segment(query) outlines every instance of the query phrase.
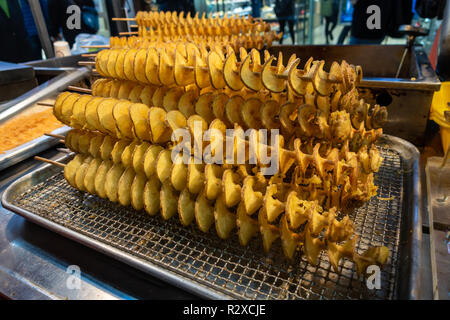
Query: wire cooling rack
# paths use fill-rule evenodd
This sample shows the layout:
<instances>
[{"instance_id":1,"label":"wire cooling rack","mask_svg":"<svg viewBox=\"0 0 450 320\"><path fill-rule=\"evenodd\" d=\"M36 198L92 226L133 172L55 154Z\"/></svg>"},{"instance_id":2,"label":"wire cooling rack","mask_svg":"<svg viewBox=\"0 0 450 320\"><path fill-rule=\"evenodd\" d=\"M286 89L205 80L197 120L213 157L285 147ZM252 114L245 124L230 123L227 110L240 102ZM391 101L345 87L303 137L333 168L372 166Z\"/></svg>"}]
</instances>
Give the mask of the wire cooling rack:
<instances>
[{"instance_id":1,"label":"wire cooling rack","mask_svg":"<svg viewBox=\"0 0 450 320\"><path fill-rule=\"evenodd\" d=\"M389 247L389 260L381 271L381 289L368 290L366 279L357 277L354 263L348 260L341 261L339 273L334 272L324 251L320 256L318 266L312 266L298 252L292 264L283 256L279 240L274 244L269 254L263 252L261 239L255 239L246 247L241 247L234 233L228 240L220 240L212 229L209 233L203 233L194 226L183 227L176 217L164 222L159 216L152 217L143 212L138 212L131 208L119 206L108 201L79 191L69 186L64 179L62 172L54 171L38 181L33 179L18 191L9 193L6 201L13 210L32 213L45 221L54 223L84 236L82 242L107 253L109 248L115 248L127 256L127 263L134 265L138 261L173 275L171 282L204 296L246 299L396 299L400 229L402 221L403 175L403 160L398 152L386 146L379 149L384 161L375 178L375 183L378 187L378 195L349 215L355 225L355 232L358 236L357 252L361 253L370 246L383 245ZM114 252L110 250L109 254L115 256Z\"/></svg>"}]
</instances>

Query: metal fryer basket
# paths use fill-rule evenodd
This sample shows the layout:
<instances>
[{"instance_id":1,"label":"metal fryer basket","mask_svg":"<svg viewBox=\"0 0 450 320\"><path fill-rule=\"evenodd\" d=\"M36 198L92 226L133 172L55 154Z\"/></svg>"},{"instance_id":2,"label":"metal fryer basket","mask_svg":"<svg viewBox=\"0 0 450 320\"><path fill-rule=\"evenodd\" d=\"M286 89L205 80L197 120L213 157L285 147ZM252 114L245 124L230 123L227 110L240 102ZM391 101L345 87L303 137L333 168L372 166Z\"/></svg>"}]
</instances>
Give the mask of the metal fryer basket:
<instances>
[{"instance_id":1,"label":"metal fryer basket","mask_svg":"<svg viewBox=\"0 0 450 320\"><path fill-rule=\"evenodd\" d=\"M218 238L213 229L205 235L195 227L183 227L176 218L164 222L159 216L151 217L145 214L75 190L66 183L60 169L48 166L17 181L4 193L2 201L4 206L40 224L134 266L163 278L171 283L208 298L275 299L391 299L399 297L399 279L402 251L408 250L401 244L403 224L410 220L403 217L412 213L404 211L405 189L405 176L413 173L406 166L410 161L391 145L381 145L380 150L384 160L375 180L379 194L349 216L355 221L355 232L359 237L356 251L360 253L372 245L386 245L390 251L388 263L381 271L381 290L368 290L365 278L358 279L353 262L346 260L341 262L339 274L333 271L325 253L321 254L318 265L314 267L298 254L293 264L283 257L280 242L275 243L269 255L263 253L261 240L255 239L246 247L241 247L235 235L225 241Z\"/></svg>"}]
</instances>

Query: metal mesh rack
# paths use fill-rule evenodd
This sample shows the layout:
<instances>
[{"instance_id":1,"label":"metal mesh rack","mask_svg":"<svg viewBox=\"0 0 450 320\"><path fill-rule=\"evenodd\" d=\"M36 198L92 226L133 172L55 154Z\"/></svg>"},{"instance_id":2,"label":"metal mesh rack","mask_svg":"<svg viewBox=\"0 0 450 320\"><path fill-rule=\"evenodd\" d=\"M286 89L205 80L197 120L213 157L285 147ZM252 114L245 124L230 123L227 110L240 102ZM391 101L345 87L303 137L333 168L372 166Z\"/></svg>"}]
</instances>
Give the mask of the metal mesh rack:
<instances>
[{"instance_id":1,"label":"metal mesh rack","mask_svg":"<svg viewBox=\"0 0 450 320\"><path fill-rule=\"evenodd\" d=\"M391 299L396 298L399 247L403 190L402 158L398 152L383 146L380 151L384 161L375 178L375 183L378 187L378 195L349 215L355 223L355 233L359 236L357 247L359 253L374 245L384 245L389 248L390 256L381 273L381 290L368 290L365 278L358 279L353 262L347 260L341 261L339 274L334 272L325 253L321 254L318 265L313 267L298 252L292 264L283 256L280 243L276 242L269 254L263 253L261 239L255 239L246 247L241 247L235 234L225 241L217 237L214 229L205 235L194 226L184 228L176 217L164 222L159 216L152 217L128 207L121 207L106 200L77 191L66 183L60 171L30 187L23 193L16 193L8 200L11 204L99 242L116 248L134 258L162 268L175 274L182 288L185 281L196 283L212 292L228 298L251 299Z\"/></svg>"}]
</instances>

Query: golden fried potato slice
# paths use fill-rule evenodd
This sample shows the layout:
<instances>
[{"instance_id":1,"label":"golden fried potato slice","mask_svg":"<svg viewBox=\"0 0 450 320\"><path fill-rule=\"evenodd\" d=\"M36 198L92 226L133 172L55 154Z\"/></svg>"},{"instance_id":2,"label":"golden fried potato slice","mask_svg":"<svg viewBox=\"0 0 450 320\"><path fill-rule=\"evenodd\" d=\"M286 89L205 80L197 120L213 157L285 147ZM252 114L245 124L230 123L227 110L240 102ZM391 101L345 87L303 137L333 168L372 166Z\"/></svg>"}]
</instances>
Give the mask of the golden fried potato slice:
<instances>
[{"instance_id":1,"label":"golden fried potato slice","mask_svg":"<svg viewBox=\"0 0 450 320\"><path fill-rule=\"evenodd\" d=\"M104 160L110 160L112 151L117 140L113 138L110 136L105 136L103 140L102 144L100 147L100 157Z\"/></svg>"},{"instance_id":2,"label":"golden fried potato slice","mask_svg":"<svg viewBox=\"0 0 450 320\"><path fill-rule=\"evenodd\" d=\"M145 173L145 174L149 179L156 174L156 162L159 154L164 148L158 145L151 145L146 151L144 155L143 164L143 169Z\"/></svg>"},{"instance_id":3,"label":"golden fried potato slice","mask_svg":"<svg viewBox=\"0 0 450 320\"><path fill-rule=\"evenodd\" d=\"M198 195L196 199L195 206L195 217L196 223L199 229L203 232L208 232L211 226L214 222L214 209L213 202L209 201L205 196L204 191L201 191Z\"/></svg>"},{"instance_id":4,"label":"golden fried potato slice","mask_svg":"<svg viewBox=\"0 0 450 320\"><path fill-rule=\"evenodd\" d=\"M148 149L151 145L147 142L143 142L141 143L135 147L132 157L132 164L135 171L140 174L144 174L144 157Z\"/></svg>"},{"instance_id":5,"label":"golden fried potato slice","mask_svg":"<svg viewBox=\"0 0 450 320\"><path fill-rule=\"evenodd\" d=\"M64 177L69 184L70 185L76 189L76 185L75 180L76 174L80 166L83 164L85 160L88 156L87 155L77 154L64 168Z\"/></svg>"},{"instance_id":6,"label":"golden fried potato slice","mask_svg":"<svg viewBox=\"0 0 450 320\"><path fill-rule=\"evenodd\" d=\"M73 106L79 98L80 99L83 95L76 94L74 93L69 96L65 99L64 100L61 107L61 122L62 122L67 125L70 125L71 118L72 114Z\"/></svg>"},{"instance_id":7,"label":"golden fried potato slice","mask_svg":"<svg viewBox=\"0 0 450 320\"><path fill-rule=\"evenodd\" d=\"M56 100L54 105L53 112L54 116L60 121L62 122L62 116L61 118L62 111L62 107L63 103L67 97L71 96L72 94L72 93L67 91L60 94L59 94Z\"/></svg>"},{"instance_id":8,"label":"golden fried potato slice","mask_svg":"<svg viewBox=\"0 0 450 320\"><path fill-rule=\"evenodd\" d=\"M115 71L116 74L118 79L126 79L126 77L124 71L125 57L129 50L130 49L122 49L118 55L116 60Z\"/></svg>"},{"instance_id":9,"label":"golden fried potato slice","mask_svg":"<svg viewBox=\"0 0 450 320\"><path fill-rule=\"evenodd\" d=\"M123 80L112 80L109 95L104 98L112 98L117 99L119 95L119 92L121 87L124 82Z\"/></svg>"},{"instance_id":10,"label":"golden fried potato slice","mask_svg":"<svg viewBox=\"0 0 450 320\"><path fill-rule=\"evenodd\" d=\"M191 89L182 94L178 101L177 109L187 118L195 114L195 112L194 105L198 98L198 91L193 89Z\"/></svg>"},{"instance_id":11,"label":"golden fried potato slice","mask_svg":"<svg viewBox=\"0 0 450 320\"><path fill-rule=\"evenodd\" d=\"M120 138L131 139L135 138L133 131L133 127L129 111L131 104L131 102L127 100L120 100L113 106L112 113L116 131L120 134Z\"/></svg>"},{"instance_id":12,"label":"golden fried potato slice","mask_svg":"<svg viewBox=\"0 0 450 320\"><path fill-rule=\"evenodd\" d=\"M213 115L218 119L222 120L227 126L227 127L231 126L225 114L225 106L227 102L229 99L228 95L224 93L219 93L215 95L211 105Z\"/></svg>"},{"instance_id":13,"label":"golden fried potato slice","mask_svg":"<svg viewBox=\"0 0 450 320\"><path fill-rule=\"evenodd\" d=\"M198 164L194 163L194 158L191 158L191 162L188 166L187 179L187 186L191 194L198 194L203 188L205 183L204 172L204 166L203 162Z\"/></svg>"},{"instance_id":14,"label":"golden fried potato slice","mask_svg":"<svg viewBox=\"0 0 450 320\"><path fill-rule=\"evenodd\" d=\"M121 50L122 49L111 49L109 54L108 57L106 65L108 75L112 78L118 78L118 76L116 73L115 68L117 61L118 56Z\"/></svg>"},{"instance_id":15,"label":"golden fried potato slice","mask_svg":"<svg viewBox=\"0 0 450 320\"><path fill-rule=\"evenodd\" d=\"M242 119L241 112L242 105L244 104L245 100L241 96L237 95L235 95L229 99L225 105L225 114L230 124L237 124L241 126L244 126L245 124Z\"/></svg>"},{"instance_id":16,"label":"golden fried potato slice","mask_svg":"<svg viewBox=\"0 0 450 320\"><path fill-rule=\"evenodd\" d=\"M145 65L145 74L148 81L150 83L154 85L160 85L162 84L159 78L159 54L156 48L152 47L150 47L147 53L147 57Z\"/></svg>"},{"instance_id":17,"label":"golden fried potato slice","mask_svg":"<svg viewBox=\"0 0 450 320\"><path fill-rule=\"evenodd\" d=\"M84 182L85 191L86 191L91 194L96 194L95 185L95 179L97 172L97 171L102 163L102 159L96 158L92 158L86 171L84 178Z\"/></svg>"},{"instance_id":18,"label":"golden fried potato slice","mask_svg":"<svg viewBox=\"0 0 450 320\"><path fill-rule=\"evenodd\" d=\"M118 200L118 189L119 181L121 177L125 170L125 168L120 164L114 164L110 169L106 175L105 184L105 193L108 199L112 202L117 202Z\"/></svg>"},{"instance_id":19,"label":"golden fried potato slice","mask_svg":"<svg viewBox=\"0 0 450 320\"><path fill-rule=\"evenodd\" d=\"M144 189L147 182L147 179L145 175L137 173L135 177L131 186L131 204L134 209L139 211L143 209L144 207Z\"/></svg>"},{"instance_id":20,"label":"golden fried potato slice","mask_svg":"<svg viewBox=\"0 0 450 320\"><path fill-rule=\"evenodd\" d=\"M269 130L274 129L279 129L280 127L280 123L278 119L277 119L280 112L280 105L277 101L273 100L269 100L265 102L264 103L261 110L261 120L264 127Z\"/></svg>"},{"instance_id":21,"label":"golden fried potato slice","mask_svg":"<svg viewBox=\"0 0 450 320\"><path fill-rule=\"evenodd\" d=\"M280 237L280 233L279 228L275 226L268 223L266 213L264 209L264 207L262 207L259 212L258 215L258 221L260 229L260 232L262 236L263 244L264 251L267 253L269 252L272 244L276 239Z\"/></svg>"},{"instance_id":22,"label":"golden fried potato slice","mask_svg":"<svg viewBox=\"0 0 450 320\"><path fill-rule=\"evenodd\" d=\"M84 179L88 168L90 163L93 158L89 156L84 160L84 161L78 168L76 171L75 178L75 188L81 191L86 191L86 189L84 183Z\"/></svg>"},{"instance_id":23,"label":"golden fried potato slice","mask_svg":"<svg viewBox=\"0 0 450 320\"><path fill-rule=\"evenodd\" d=\"M102 198L106 198L105 182L106 180L107 174L113 165L114 164L110 161L103 161L100 165L95 176L94 184L95 188L95 192L98 196Z\"/></svg>"},{"instance_id":24,"label":"golden fried potato slice","mask_svg":"<svg viewBox=\"0 0 450 320\"><path fill-rule=\"evenodd\" d=\"M65 140L65 144L68 149L74 152L78 153L78 139L80 132L80 131L76 129L72 129L66 133Z\"/></svg>"},{"instance_id":25,"label":"golden fried potato slice","mask_svg":"<svg viewBox=\"0 0 450 320\"><path fill-rule=\"evenodd\" d=\"M206 198L210 200L214 200L218 198L222 191L222 181L223 169L221 166L214 164L205 164L205 194Z\"/></svg>"},{"instance_id":26,"label":"golden fried potato slice","mask_svg":"<svg viewBox=\"0 0 450 320\"><path fill-rule=\"evenodd\" d=\"M86 129L93 131L95 130L99 130L101 126L98 117L97 109L99 104L104 100L104 98L96 97L88 102L85 109L86 127Z\"/></svg>"},{"instance_id":27,"label":"golden fried potato slice","mask_svg":"<svg viewBox=\"0 0 450 320\"><path fill-rule=\"evenodd\" d=\"M241 187L239 183L240 178L238 174L231 169L226 169L223 174L222 181L222 185L225 203L228 208L232 207L238 204L241 200Z\"/></svg>"},{"instance_id":28,"label":"golden fried potato slice","mask_svg":"<svg viewBox=\"0 0 450 320\"><path fill-rule=\"evenodd\" d=\"M124 63L124 74L127 80L136 81L137 81L136 77L134 73L134 63L135 59L138 49L129 49L125 56Z\"/></svg>"},{"instance_id":29,"label":"golden fried potato slice","mask_svg":"<svg viewBox=\"0 0 450 320\"><path fill-rule=\"evenodd\" d=\"M164 95L163 96L162 105L164 109L168 112L173 110L177 110L179 101L184 92L183 88L179 87L173 87L166 91Z\"/></svg>"},{"instance_id":30,"label":"golden fried potato slice","mask_svg":"<svg viewBox=\"0 0 450 320\"><path fill-rule=\"evenodd\" d=\"M99 129L102 132L106 134L110 134L118 138L118 133L116 127L115 121L113 115L113 110L114 106L118 103L118 100L110 98L112 99L105 99L98 105L97 110L98 117L100 125L101 125Z\"/></svg>"},{"instance_id":31,"label":"golden fried potato slice","mask_svg":"<svg viewBox=\"0 0 450 320\"><path fill-rule=\"evenodd\" d=\"M166 120L165 120L168 127L173 131L174 131L181 128L185 128L187 125L187 120L186 118L180 111L176 110L172 110L166 114Z\"/></svg>"},{"instance_id":32,"label":"golden fried potato slice","mask_svg":"<svg viewBox=\"0 0 450 320\"><path fill-rule=\"evenodd\" d=\"M90 93L94 96L103 96L104 85L110 81L110 79L105 78L101 78L94 81L94 82L91 86L92 93Z\"/></svg>"},{"instance_id":33,"label":"golden fried potato slice","mask_svg":"<svg viewBox=\"0 0 450 320\"><path fill-rule=\"evenodd\" d=\"M150 107L148 114L148 121L150 125L152 140L153 143L164 143L170 141L172 132L165 124L166 112L164 109L156 107Z\"/></svg>"},{"instance_id":34,"label":"golden fried potato slice","mask_svg":"<svg viewBox=\"0 0 450 320\"><path fill-rule=\"evenodd\" d=\"M196 85L200 88L204 88L212 86L211 85L211 80L209 74L209 70L206 61L207 57L200 56L199 54L196 54L195 59L194 72L194 76Z\"/></svg>"},{"instance_id":35,"label":"golden fried potato slice","mask_svg":"<svg viewBox=\"0 0 450 320\"><path fill-rule=\"evenodd\" d=\"M95 134L91 139L89 146L88 152L92 157L96 158L100 158L100 148L103 142L104 137L105 136L99 133L97 134Z\"/></svg>"},{"instance_id":36,"label":"golden fried potato slice","mask_svg":"<svg viewBox=\"0 0 450 320\"><path fill-rule=\"evenodd\" d=\"M169 86L175 83L174 74L174 52L169 52L166 48L162 48L159 53L159 78L160 82L164 85Z\"/></svg>"},{"instance_id":37,"label":"golden fried potato slice","mask_svg":"<svg viewBox=\"0 0 450 320\"><path fill-rule=\"evenodd\" d=\"M262 127L261 116L261 110L263 103L260 99L256 98L250 98L245 101L241 108L241 111L242 119L245 124L248 128L260 129Z\"/></svg>"},{"instance_id":38,"label":"golden fried potato slice","mask_svg":"<svg viewBox=\"0 0 450 320\"><path fill-rule=\"evenodd\" d=\"M160 181L163 182L169 178L171 173L172 165L173 165L171 157L172 151L168 149L163 149L159 154L156 160L156 173Z\"/></svg>"},{"instance_id":39,"label":"golden fried potato slice","mask_svg":"<svg viewBox=\"0 0 450 320\"><path fill-rule=\"evenodd\" d=\"M297 120L297 104L289 102L282 105L281 108L279 115L279 119L282 127L282 133L288 135L288 136L293 134L296 128L295 123L296 118Z\"/></svg>"},{"instance_id":40,"label":"golden fried potato slice","mask_svg":"<svg viewBox=\"0 0 450 320\"><path fill-rule=\"evenodd\" d=\"M129 100L134 103L142 103L141 96L143 89L144 91L144 86L142 85L138 85L136 84L130 92L129 95L128 100Z\"/></svg>"},{"instance_id":41,"label":"golden fried potato slice","mask_svg":"<svg viewBox=\"0 0 450 320\"><path fill-rule=\"evenodd\" d=\"M145 85L139 97L143 104L147 105L149 107L153 106L153 102L152 101L153 95L157 88L156 86L148 85L146 87Z\"/></svg>"},{"instance_id":42,"label":"golden fried potato slice","mask_svg":"<svg viewBox=\"0 0 450 320\"><path fill-rule=\"evenodd\" d=\"M308 87L312 87L311 81L307 80L306 77L310 70L312 62L313 62L313 58L311 58L306 62L303 70L297 69L297 67L301 61L296 59L296 61L289 70L288 77L288 81L289 85L297 95L304 96L308 91Z\"/></svg>"},{"instance_id":43,"label":"golden fried potato slice","mask_svg":"<svg viewBox=\"0 0 450 320\"><path fill-rule=\"evenodd\" d=\"M216 89L221 89L225 87L226 85L223 73L223 69L224 59L223 55L222 55L215 51L210 51L208 55L207 60L209 71L210 79L212 86Z\"/></svg>"},{"instance_id":44,"label":"golden fried potato slice","mask_svg":"<svg viewBox=\"0 0 450 320\"><path fill-rule=\"evenodd\" d=\"M122 162L122 155L125 149L131 142L131 141L121 139L116 141L114 145L112 151L111 149L110 157L114 164L121 164Z\"/></svg>"},{"instance_id":45,"label":"golden fried potato slice","mask_svg":"<svg viewBox=\"0 0 450 320\"><path fill-rule=\"evenodd\" d=\"M251 215L255 212L262 206L263 202L263 194L259 191L255 190L254 188L256 184L256 177L252 176L249 176L244 179L243 184L241 198L244 204L247 215Z\"/></svg>"},{"instance_id":46,"label":"golden fried potato slice","mask_svg":"<svg viewBox=\"0 0 450 320\"><path fill-rule=\"evenodd\" d=\"M83 129L86 123L85 112L86 106L90 100L94 99L94 97L90 95L83 95L73 104L72 113L70 122L70 126L71 126L77 129Z\"/></svg>"},{"instance_id":47,"label":"golden fried potato slice","mask_svg":"<svg viewBox=\"0 0 450 320\"><path fill-rule=\"evenodd\" d=\"M156 107L163 108L164 108L164 105L163 100L166 93L170 88L171 87L165 86L160 86L162 87L158 87L153 94L152 99L152 105Z\"/></svg>"},{"instance_id":48,"label":"golden fried potato slice","mask_svg":"<svg viewBox=\"0 0 450 320\"><path fill-rule=\"evenodd\" d=\"M254 236L255 238L259 231L259 226L258 222L246 214L244 206L241 201L237 209L237 218L236 223L238 230L238 237L241 245L245 247Z\"/></svg>"},{"instance_id":49,"label":"golden fried potato slice","mask_svg":"<svg viewBox=\"0 0 450 320\"><path fill-rule=\"evenodd\" d=\"M160 192L161 184L158 178L154 175L149 177L145 185L144 190L143 196L144 208L146 212L150 215L155 215L159 212L160 208Z\"/></svg>"},{"instance_id":50,"label":"golden fried potato slice","mask_svg":"<svg viewBox=\"0 0 450 320\"><path fill-rule=\"evenodd\" d=\"M194 108L196 113L204 119L208 124L212 122L215 118L213 113L212 110L212 103L215 96L212 92L208 92L201 95L200 96L196 102Z\"/></svg>"},{"instance_id":51,"label":"golden fried potato slice","mask_svg":"<svg viewBox=\"0 0 450 320\"><path fill-rule=\"evenodd\" d=\"M246 87L257 92L264 88L261 79L261 73L262 69L260 55L256 49L252 49L249 55L247 55L241 64L240 69L240 75L242 81Z\"/></svg>"},{"instance_id":52,"label":"golden fried potato slice","mask_svg":"<svg viewBox=\"0 0 450 320\"><path fill-rule=\"evenodd\" d=\"M121 82L117 95L117 99L124 99L128 100L131 91L137 83L130 81L121 81Z\"/></svg>"},{"instance_id":53,"label":"golden fried potato slice","mask_svg":"<svg viewBox=\"0 0 450 320\"><path fill-rule=\"evenodd\" d=\"M133 156L135 148L141 143L138 141L134 141L130 143L124 148L124 149L121 156L121 163L126 167L131 167L133 164Z\"/></svg>"},{"instance_id":54,"label":"golden fried potato slice","mask_svg":"<svg viewBox=\"0 0 450 320\"><path fill-rule=\"evenodd\" d=\"M225 204L224 196L223 194L215 201L214 212L215 226L218 236L222 239L227 239L230 235L231 231L236 227L236 215L230 211L228 209Z\"/></svg>"},{"instance_id":55,"label":"golden fried potato slice","mask_svg":"<svg viewBox=\"0 0 450 320\"><path fill-rule=\"evenodd\" d=\"M78 136L77 143L76 141L77 145L78 152L84 154L88 154L89 152L89 148L90 142L93 136L93 134L89 132L80 132L82 133Z\"/></svg>"},{"instance_id":56,"label":"golden fried potato slice","mask_svg":"<svg viewBox=\"0 0 450 320\"><path fill-rule=\"evenodd\" d=\"M282 246L284 255L289 259L293 259L294 255L299 244L302 239L301 240L301 235L296 233L291 230L290 229L287 220L286 215L283 215L280 220L280 230Z\"/></svg>"},{"instance_id":57,"label":"golden fried potato slice","mask_svg":"<svg viewBox=\"0 0 450 320\"><path fill-rule=\"evenodd\" d=\"M135 171L131 167L127 167L129 168L126 168L119 180L118 184L118 188L117 192L118 196L118 202L123 206L127 206L131 204L131 190L132 184L136 175Z\"/></svg>"},{"instance_id":58,"label":"golden fried potato slice","mask_svg":"<svg viewBox=\"0 0 450 320\"><path fill-rule=\"evenodd\" d=\"M150 141L152 138L150 125L148 121L149 107L144 104L140 103L135 103L130 105L129 110L129 115L131 119L133 131L137 138L141 140Z\"/></svg>"},{"instance_id":59,"label":"golden fried potato slice","mask_svg":"<svg viewBox=\"0 0 450 320\"><path fill-rule=\"evenodd\" d=\"M175 50L174 57L174 79L177 86L185 86L191 84L195 82L194 73L194 60L189 61L187 53L185 49L183 53L178 50ZM181 45L184 46L184 44Z\"/></svg>"},{"instance_id":60,"label":"golden fried potato slice","mask_svg":"<svg viewBox=\"0 0 450 320\"><path fill-rule=\"evenodd\" d=\"M191 224L194 219L195 215L195 196L188 191L188 189L184 189L181 193L179 197L178 204L178 212L180 221L182 225L187 226Z\"/></svg>"},{"instance_id":61,"label":"golden fried potato slice","mask_svg":"<svg viewBox=\"0 0 450 320\"><path fill-rule=\"evenodd\" d=\"M108 55L110 50L102 50L98 52L98 53L95 60L95 67L97 71L101 76L106 77L108 76L105 61L107 64L107 59L104 58L108 58L104 56L107 55ZM106 67L104 71L102 67Z\"/></svg>"},{"instance_id":62,"label":"golden fried potato slice","mask_svg":"<svg viewBox=\"0 0 450 320\"><path fill-rule=\"evenodd\" d=\"M225 60L223 69L223 73L224 79L228 87L232 89L232 90L239 91L243 88L244 84L241 79L239 71L240 71L235 52L230 53ZM242 56L241 59L243 59Z\"/></svg>"},{"instance_id":63,"label":"golden fried potato slice","mask_svg":"<svg viewBox=\"0 0 450 320\"><path fill-rule=\"evenodd\" d=\"M187 183L187 179L188 169L187 165L183 163L183 159L182 155L178 155L174 161L174 162L171 169L170 177L170 181L173 187L178 191L183 191L186 187Z\"/></svg>"},{"instance_id":64,"label":"golden fried potato slice","mask_svg":"<svg viewBox=\"0 0 450 320\"><path fill-rule=\"evenodd\" d=\"M147 58L148 50L147 48L142 48L144 49L139 49L136 54L134 61L134 73L135 77L139 82L144 83L149 83L149 82L146 76L145 67L146 62Z\"/></svg>"},{"instance_id":65,"label":"golden fried potato slice","mask_svg":"<svg viewBox=\"0 0 450 320\"><path fill-rule=\"evenodd\" d=\"M161 214L164 220L167 220L174 216L177 212L178 204L178 196L177 192L170 183L170 181L166 180L161 184L160 198Z\"/></svg>"}]
</instances>

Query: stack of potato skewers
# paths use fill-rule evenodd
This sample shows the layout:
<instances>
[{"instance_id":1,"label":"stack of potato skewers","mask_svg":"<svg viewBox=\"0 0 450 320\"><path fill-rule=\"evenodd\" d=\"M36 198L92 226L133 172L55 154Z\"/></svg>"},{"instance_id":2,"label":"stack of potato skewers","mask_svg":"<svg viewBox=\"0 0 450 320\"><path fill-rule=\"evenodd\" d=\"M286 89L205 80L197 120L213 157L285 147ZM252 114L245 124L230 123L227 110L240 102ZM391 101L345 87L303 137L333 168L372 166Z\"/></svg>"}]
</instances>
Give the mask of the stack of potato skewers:
<instances>
[{"instance_id":1,"label":"stack of potato skewers","mask_svg":"<svg viewBox=\"0 0 450 320\"><path fill-rule=\"evenodd\" d=\"M345 63L333 63L329 73L323 70L324 62L310 60L299 70L300 60L292 56L285 67L281 54L277 59L265 52L262 62L258 51L210 48L189 43L176 43L163 48L115 48L101 51L96 57L95 65L98 73L105 78L97 80L92 87L92 95L64 92L58 98L54 107L55 116L62 122L75 128L66 137L66 145L78 155L65 166L64 175L68 182L76 188L154 215L159 212L165 220L178 214L181 224L188 225L195 221L201 231L207 232L213 224L219 237L227 239L235 228L242 246L261 233L265 251L270 250L272 243L280 238L285 256L293 260L296 251L302 251L310 263L315 265L321 252L326 251L333 267L337 272L340 260L345 257L355 262L358 273L363 273L370 264L384 265L389 254L387 247L373 247L359 255L355 249L357 240L352 222L342 213L364 203L377 193L372 178L382 161L374 142L382 133L381 125L387 116L386 109L377 105L371 106L359 99L356 84L362 76L362 70ZM244 148L247 156L243 164L228 163L223 157L215 163L198 162L193 149L200 148L201 155L207 148L214 157L225 144L228 129L257 129L254 135L233 138L231 159L236 159L238 150ZM261 156L262 149L270 155L276 154L278 170L268 175L262 173L267 166ZM276 148L259 138L263 129L281 130ZM183 128L195 138L187 143L174 134ZM180 154L172 158L172 150L181 147L192 152L187 160ZM202 138L209 128L221 134L206 142Z\"/></svg>"}]
</instances>

